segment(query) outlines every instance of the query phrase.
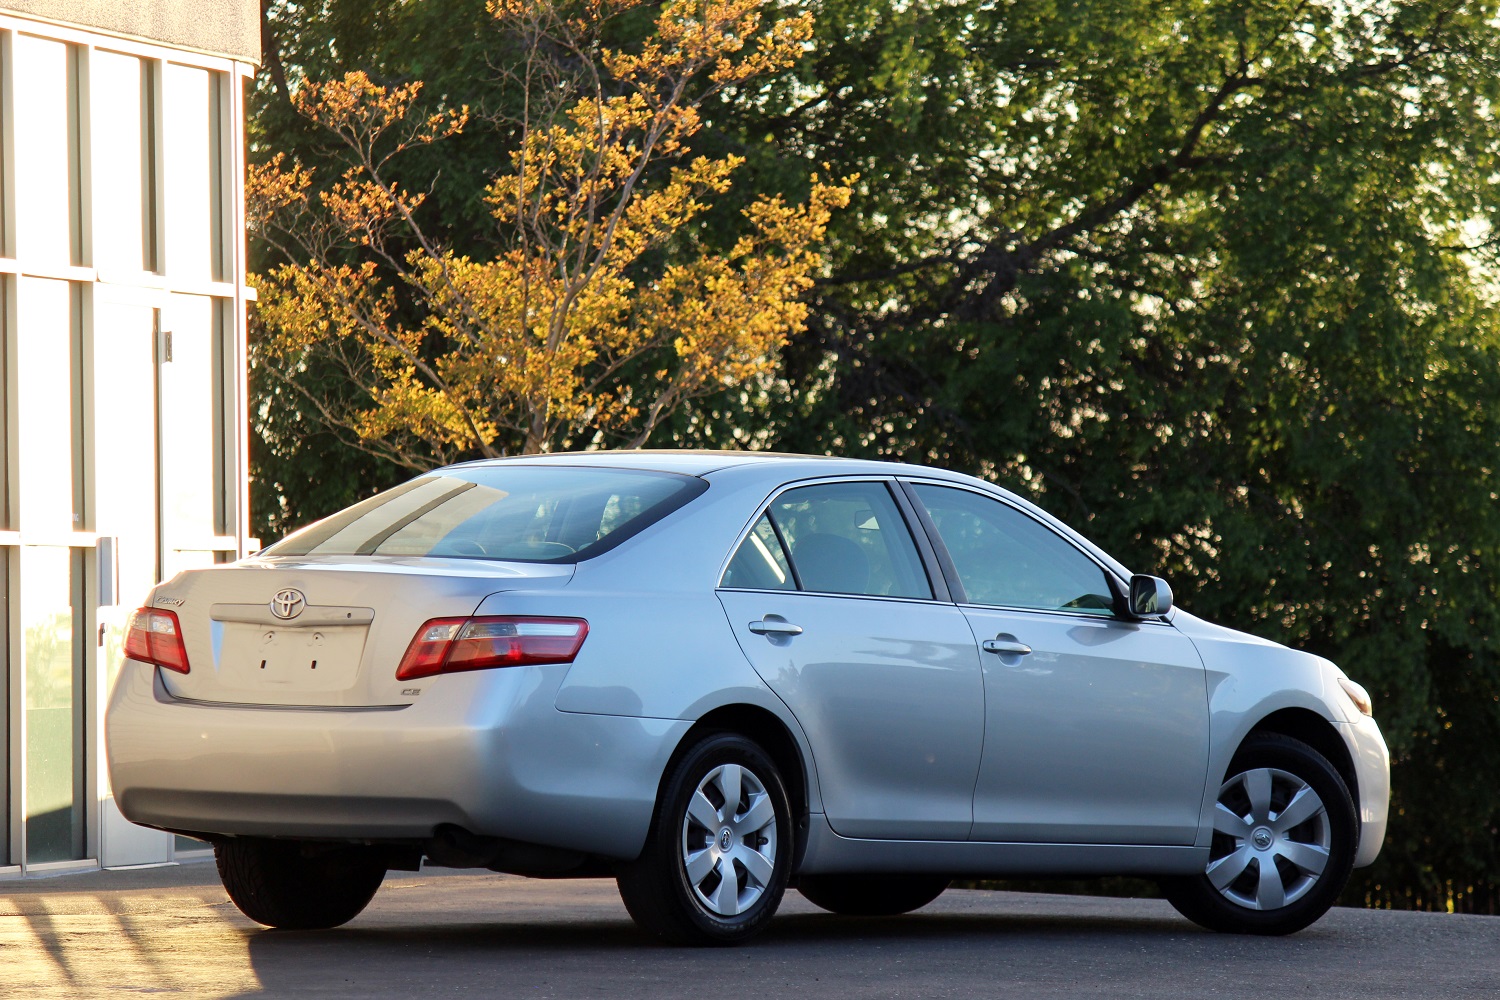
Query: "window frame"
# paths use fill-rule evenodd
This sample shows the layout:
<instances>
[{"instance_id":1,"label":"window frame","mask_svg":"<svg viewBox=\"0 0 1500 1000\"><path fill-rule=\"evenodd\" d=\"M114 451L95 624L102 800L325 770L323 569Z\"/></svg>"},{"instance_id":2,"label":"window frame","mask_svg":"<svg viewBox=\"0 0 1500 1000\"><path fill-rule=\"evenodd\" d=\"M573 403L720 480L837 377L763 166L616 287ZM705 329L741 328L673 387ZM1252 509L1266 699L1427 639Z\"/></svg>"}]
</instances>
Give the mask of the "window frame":
<instances>
[{"instance_id":1,"label":"window frame","mask_svg":"<svg viewBox=\"0 0 1500 1000\"><path fill-rule=\"evenodd\" d=\"M918 515L918 511L896 477L876 475L823 476L783 483L756 505L753 513L738 533L722 561L716 579L715 590L846 599L953 604L947 575ZM800 576L774 516L769 517L798 586L794 589L770 589L726 586L723 581L731 564L757 523L783 495L793 490L822 485L847 485L859 483L876 483L885 487L917 552L918 560L928 582L931 596L923 597L838 593L804 589L800 584Z\"/></svg>"},{"instance_id":2,"label":"window frame","mask_svg":"<svg viewBox=\"0 0 1500 1000\"><path fill-rule=\"evenodd\" d=\"M900 477L897 482L914 510L937 555L937 560L958 606L1019 613L1049 615L1098 622L1128 622L1132 624L1169 624L1166 617L1139 619L1121 613L1129 583L1103 560L1053 525L1002 494L947 480L921 477ZM1114 599L1114 605L1108 614L1089 613L1076 610L985 604L970 601L945 542L915 489L919 485L943 487L971 493L997 503L1026 518L1084 557L1101 571Z\"/></svg>"}]
</instances>

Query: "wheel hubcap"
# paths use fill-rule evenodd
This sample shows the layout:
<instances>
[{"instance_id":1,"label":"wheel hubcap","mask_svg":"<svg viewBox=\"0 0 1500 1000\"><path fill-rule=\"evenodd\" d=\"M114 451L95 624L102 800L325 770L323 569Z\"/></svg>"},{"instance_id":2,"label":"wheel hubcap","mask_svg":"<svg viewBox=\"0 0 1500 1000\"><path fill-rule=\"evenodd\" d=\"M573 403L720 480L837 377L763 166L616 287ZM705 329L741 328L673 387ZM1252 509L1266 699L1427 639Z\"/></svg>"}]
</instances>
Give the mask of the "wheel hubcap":
<instances>
[{"instance_id":1,"label":"wheel hubcap","mask_svg":"<svg viewBox=\"0 0 1500 1000\"><path fill-rule=\"evenodd\" d=\"M687 882L698 904L715 916L730 917L745 912L757 902L772 880L777 847L777 824L773 803L763 783L752 771L738 764L724 764L707 773L690 798L682 827L682 859Z\"/></svg>"},{"instance_id":2,"label":"wheel hubcap","mask_svg":"<svg viewBox=\"0 0 1500 1000\"><path fill-rule=\"evenodd\" d=\"M1217 890L1234 904L1253 910L1277 909L1301 899L1316 884L1330 859L1331 826L1325 805L1309 784L1291 773L1271 768L1259 768L1234 775L1220 787L1215 813L1213 849L1205 874Z\"/></svg>"}]
</instances>

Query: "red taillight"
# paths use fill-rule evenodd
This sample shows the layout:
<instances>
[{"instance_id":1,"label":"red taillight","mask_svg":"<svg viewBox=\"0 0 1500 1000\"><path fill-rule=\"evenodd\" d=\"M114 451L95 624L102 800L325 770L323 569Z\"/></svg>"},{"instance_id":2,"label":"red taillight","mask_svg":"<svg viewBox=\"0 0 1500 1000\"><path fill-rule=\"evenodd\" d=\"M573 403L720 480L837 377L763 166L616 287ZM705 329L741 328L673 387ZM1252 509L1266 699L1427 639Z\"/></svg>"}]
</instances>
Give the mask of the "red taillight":
<instances>
[{"instance_id":1,"label":"red taillight","mask_svg":"<svg viewBox=\"0 0 1500 1000\"><path fill-rule=\"evenodd\" d=\"M396 675L401 681L438 674L501 667L572 662L588 632L587 621L575 618L494 616L488 617L432 619L421 626L402 659Z\"/></svg>"},{"instance_id":2,"label":"red taillight","mask_svg":"<svg viewBox=\"0 0 1500 1000\"><path fill-rule=\"evenodd\" d=\"M127 627L124 648L127 657L160 666L186 674L190 669L178 619L174 612L155 608L140 608L131 615Z\"/></svg>"}]
</instances>

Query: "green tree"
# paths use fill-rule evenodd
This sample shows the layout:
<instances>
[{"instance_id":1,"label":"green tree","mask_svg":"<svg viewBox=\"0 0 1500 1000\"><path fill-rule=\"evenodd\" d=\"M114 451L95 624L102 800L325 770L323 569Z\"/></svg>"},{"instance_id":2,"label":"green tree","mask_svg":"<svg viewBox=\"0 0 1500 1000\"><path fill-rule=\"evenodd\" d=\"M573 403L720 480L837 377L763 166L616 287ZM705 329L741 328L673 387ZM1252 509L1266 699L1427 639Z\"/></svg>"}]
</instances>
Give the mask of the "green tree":
<instances>
[{"instance_id":1,"label":"green tree","mask_svg":"<svg viewBox=\"0 0 1500 1000\"><path fill-rule=\"evenodd\" d=\"M1497 27L1494 5L1441 3L1011 3L822 3L816 49L782 91L753 110L725 109L745 141L865 178L831 236L835 259L810 323L779 373L791 404L757 412L745 397L718 399L713 412L724 425L753 422L780 448L903 457L975 471L1029 493L1137 566L1171 576L1187 609L1328 655L1372 688L1397 761L1393 835L1381 862L1355 890L1382 904L1496 908L1500 881L1500 700L1494 653L1500 524L1492 473L1500 456L1495 285Z\"/></svg>"}]
</instances>

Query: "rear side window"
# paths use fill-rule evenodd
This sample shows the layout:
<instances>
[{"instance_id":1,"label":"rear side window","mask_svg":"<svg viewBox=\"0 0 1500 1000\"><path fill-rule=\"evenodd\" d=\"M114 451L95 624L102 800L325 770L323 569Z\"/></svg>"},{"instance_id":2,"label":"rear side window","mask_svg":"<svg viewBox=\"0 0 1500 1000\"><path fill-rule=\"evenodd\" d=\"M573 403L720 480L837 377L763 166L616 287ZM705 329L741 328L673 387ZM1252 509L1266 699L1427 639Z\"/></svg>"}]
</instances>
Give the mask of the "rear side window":
<instances>
[{"instance_id":1,"label":"rear side window","mask_svg":"<svg viewBox=\"0 0 1500 1000\"><path fill-rule=\"evenodd\" d=\"M738 550L725 573L722 584L726 588L763 590L796 590L796 585L784 550L767 513L763 514Z\"/></svg>"},{"instance_id":2,"label":"rear side window","mask_svg":"<svg viewBox=\"0 0 1500 1000\"><path fill-rule=\"evenodd\" d=\"M708 486L702 479L674 474L585 467L510 466L465 468L419 478L361 503L294 534L263 551L266 556L331 555L437 556L556 563L576 562L607 550L699 495Z\"/></svg>"}]
</instances>

